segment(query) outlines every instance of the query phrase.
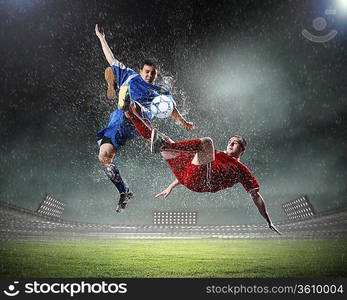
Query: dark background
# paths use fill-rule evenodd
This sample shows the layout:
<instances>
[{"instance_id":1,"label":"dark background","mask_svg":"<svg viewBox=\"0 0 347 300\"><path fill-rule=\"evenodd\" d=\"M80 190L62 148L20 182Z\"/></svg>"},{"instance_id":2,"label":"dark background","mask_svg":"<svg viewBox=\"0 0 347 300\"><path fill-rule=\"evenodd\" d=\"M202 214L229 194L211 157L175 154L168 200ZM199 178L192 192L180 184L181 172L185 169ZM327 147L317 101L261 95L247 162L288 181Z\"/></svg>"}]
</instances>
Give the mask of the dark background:
<instances>
[{"instance_id":1,"label":"dark background","mask_svg":"<svg viewBox=\"0 0 347 300\"><path fill-rule=\"evenodd\" d=\"M154 199L154 195L166 187L174 178L165 162L158 156L151 155L147 144L139 138L130 142L120 150L116 161L127 182L136 196L122 215L114 213L118 195L98 164L98 149L95 139L95 132L106 124L110 113L117 106L105 98L106 84L102 76L107 64L94 31L95 23L101 24L105 30L107 40L116 57L129 67L136 69L139 62L146 57L157 59L162 67L159 81L171 86L179 109L185 117L200 127L194 132L188 132L169 119L155 121L155 126L167 133L175 140L207 136L212 137L217 149L224 150L230 136L236 134L245 135L250 147L241 160L249 166L261 184L261 191L273 220L283 220L282 203L306 194L317 212L346 206L347 181L346 160L347 113L346 84L346 40L347 10L338 5L338 1L253 1L132 1L0 0L0 49L1 53L0 134L0 200L35 210L46 192L67 203L65 218L70 219L104 223L149 224L154 210L198 210L200 224L254 223L263 221L248 195L240 185L214 194L197 194L179 186L168 199ZM300 33L304 28L317 35L325 34L334 29L339 32L335 38L325 43L312 43ZM321 32L314 30L312 20L323 16L327 22L327 28ZM323 12L328 8L337 8L337 16L326 16Z\"/></svg>"}]
</instances>

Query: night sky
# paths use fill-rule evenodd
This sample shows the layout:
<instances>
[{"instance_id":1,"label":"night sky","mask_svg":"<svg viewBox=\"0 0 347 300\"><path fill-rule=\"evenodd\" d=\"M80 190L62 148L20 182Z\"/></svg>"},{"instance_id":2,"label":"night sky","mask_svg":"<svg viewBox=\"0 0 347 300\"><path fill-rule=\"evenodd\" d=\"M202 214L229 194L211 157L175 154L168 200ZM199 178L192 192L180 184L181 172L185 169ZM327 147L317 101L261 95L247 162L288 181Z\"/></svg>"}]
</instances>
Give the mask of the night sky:
<instances>
[{"instance_id":1,"label":"night sky","mask_svg":"<svg viewBox=\"0 0 347 300\"><path fill-rule=\"evenodd\" d=\"M66 203L65 219L94 222L125 224L151 224L153 210L188 210L199 211L199 224L242 224L264 222L250 198L240 185L214 194L196 194L181 186L175 189L167 199L154 199L154 195L163 190L174 178L169 168L159 155L152 155L146 142L140 138L131 141L119 151L116 163L136 197L122 214L113 213L119 196L99 166L95 132L107 124L109 115L116 106L115 102L106 99L106 83L102 77L107 64L94 29L96 23L103 25L107 40L115 56L127 66L137 70L138 63L145 58L152 58L160 62L161 73L158 82L170 85L181 114L198 126L196 131L188 132L170 119L156 120L154 125L176 140L210 136L219 150L225 150L229 137L236 134L243 135L250 145L242 160L254 173L261 185L261 192L273 221L284 219L281 203L306 195L317 212L347 206L347 180L347 97L346 44L347 11L338 0L324 1L232 0L218 1L136 1L0 0L0 52L1 62L0 125L0 200L34 210L47 192ZM324 43L312 43L301 34L303 28L318 36L337 30L337 36ZM312 21L319 17L326 19L326 28L320 30ZM325 15L325 9L336 9L336 15Z\"/></svg>"}]
</instances>

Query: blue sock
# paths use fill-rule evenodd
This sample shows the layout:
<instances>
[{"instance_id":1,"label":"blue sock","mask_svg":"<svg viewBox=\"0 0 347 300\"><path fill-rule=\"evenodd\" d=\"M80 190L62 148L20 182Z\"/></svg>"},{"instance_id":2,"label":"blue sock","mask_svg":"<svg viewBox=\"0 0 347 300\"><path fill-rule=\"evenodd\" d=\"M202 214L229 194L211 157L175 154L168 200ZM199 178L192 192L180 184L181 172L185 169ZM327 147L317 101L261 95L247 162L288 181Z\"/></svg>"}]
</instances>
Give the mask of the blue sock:
<instances>
[{"instance_id":1,"label":"blue sock","mask_svg":"<svg viewBox=\"0 0 347 300\"><path fill-rule=\"evenodd\" d=\"M104 170L107 176L112 182L116 187L118 189L119 193L124 193L128 192L129 189L128 188L124 182L122 178L118 169L114 163L110 164L112 165L107 166Z\"/></svg>"}]
</instances>

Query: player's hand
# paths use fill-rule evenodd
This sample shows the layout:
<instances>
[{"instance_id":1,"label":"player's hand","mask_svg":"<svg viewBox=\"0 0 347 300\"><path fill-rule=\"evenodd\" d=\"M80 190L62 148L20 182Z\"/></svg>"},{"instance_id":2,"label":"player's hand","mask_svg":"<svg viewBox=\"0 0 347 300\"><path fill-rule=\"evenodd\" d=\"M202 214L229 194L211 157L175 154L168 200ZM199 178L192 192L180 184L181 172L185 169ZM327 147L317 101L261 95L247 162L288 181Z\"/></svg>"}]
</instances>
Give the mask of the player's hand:
<instances>
[{"instance_id":1,"label":"player's hand","mask_svg":"<svg viewBox=\"0 0 347 300\"><path fill-rule=\"evenodd\" d=\"M98 38L100 39L105 38L105 35L102 27L100 27L97 23L95 27L95 32Z\"/></svg>"},{"instance_id":2,"label":"player's hand","mask_svg":"<svg viewBox=\"0 0 347 300\"><path fill-rule=\"evenodd\" d=\"M157 198L163 196L164 198L168 197L172 190L172 189L168 187L169 188L167 188L163 191L155 196L155 198Z\"/></svg>"},{"instance_id":3,"label":"player's hand","mask_svg":"<svg viewBox=\"0 0 347 300\"><path fill-rule=\"evenodd\" d=\"M184 128L189 131L195 130L197 128L192 122L188 122L186 121L183 125Z\"/></svg>"},{"instance_id":4,"label":"player's hand","mask_svg":"<svg viewBox=\"0 0 347 300\"><path fill-rule=\"evenodd\" d=\"M269 228L278 234L281 235L281 233L275 226L271 221L270 223L268 223Z\"/></svg>"}]
</instances>

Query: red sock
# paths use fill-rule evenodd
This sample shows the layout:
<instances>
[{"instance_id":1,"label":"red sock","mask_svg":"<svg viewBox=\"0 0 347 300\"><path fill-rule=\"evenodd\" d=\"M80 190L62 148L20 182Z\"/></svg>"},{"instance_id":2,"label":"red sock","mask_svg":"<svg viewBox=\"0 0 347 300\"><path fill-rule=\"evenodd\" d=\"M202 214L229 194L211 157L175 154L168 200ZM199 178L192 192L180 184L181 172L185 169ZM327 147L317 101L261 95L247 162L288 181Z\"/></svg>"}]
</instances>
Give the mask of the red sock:
<instances>
[{"instance_id":1,"label":"red sock","mask_svg":"<svg viewBox=\"0 0 347 300\"><path fill-rule=\"evenodd\" d=\"M162 147L162 150L169 150L181 152L194 152L194 153L198 152L202 150L202 143L201 139L195 139L191 140L183 141L180 142L170 143Z\"/></svg>"},{"instance_id":2,"label":"red sock","mask_svg":"<svg viewBox=\"0 0 347 300\"><path fill-rule=\"evenodd\" d=\"M135 127L141 136L146 139L150 139L151 137L152 127L145 121L142 118L136 111L133 107L130 107L129 112L128 110L129 119Z\"/></svg>"}]
</instances>

